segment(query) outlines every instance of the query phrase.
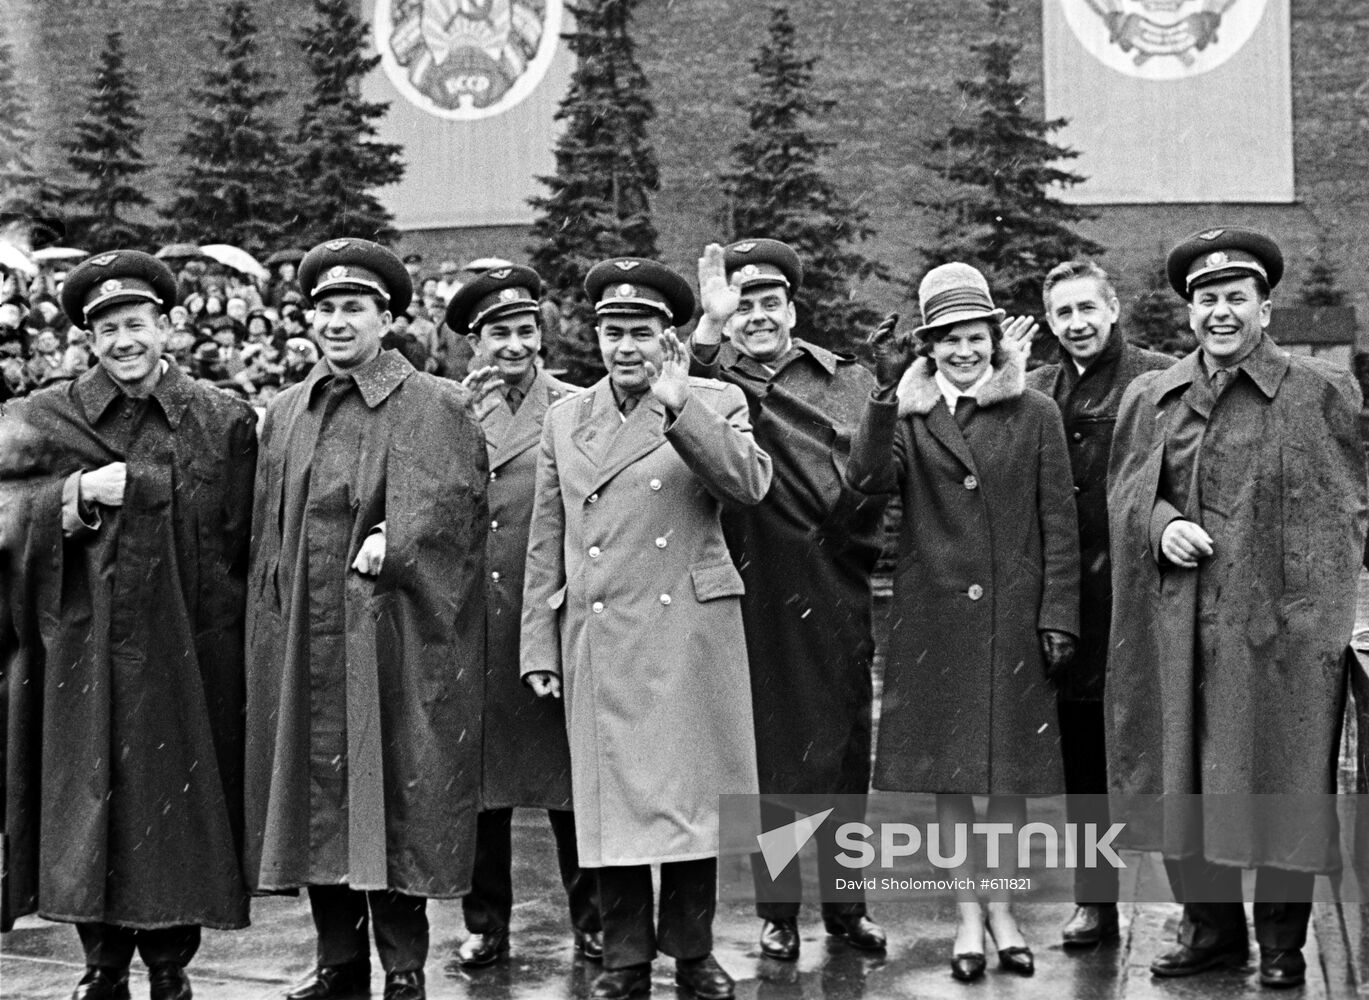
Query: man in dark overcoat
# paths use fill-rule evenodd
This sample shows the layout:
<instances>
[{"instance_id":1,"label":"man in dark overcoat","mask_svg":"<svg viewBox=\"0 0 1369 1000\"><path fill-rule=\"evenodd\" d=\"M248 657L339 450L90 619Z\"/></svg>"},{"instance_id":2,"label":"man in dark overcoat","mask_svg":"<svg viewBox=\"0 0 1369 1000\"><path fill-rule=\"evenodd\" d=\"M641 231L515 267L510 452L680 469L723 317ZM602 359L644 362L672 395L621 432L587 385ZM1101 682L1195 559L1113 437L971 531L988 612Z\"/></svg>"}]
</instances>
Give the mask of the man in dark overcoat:
<instances>
[{"instance_id":1,"label":"man in dark overcoat","mask_svg":"<svg viewBox=\"0 0 1369 1000\"><path fill-rule=\"evenodd\" d=\"M152 1000L188 1000L192 990L184 970L199 946L201 925L230 930L248 925L248 898L242 870L243 634L252 481L256 458L255 416L248 405L192 380L162 356L172 331L167 313L175 302L175 277L161 260L122 249L89 258L68 276L62 293L65 313L91 333L98 364L79 378L8 405L0 424L0 591L12 632L4 646L6 697L4 930L26 912L77 924L87 969L73 995L76 1000L127 999L129 966L136 949L149 969Z\"/></svg>"},{"instance_id":2,"label":"man in dark overcoat","mask_svg":"<svg viewBox=\"0 0 1369 1000\"><path fill-rule=\"evenodd\" d=\"M385 1000L422 1000L428 939L425 899L459 897L469 889L479 795L485 616L486 448L464 388L416 370L397 352L380 349L382 335L413 294L404 266L390 251L366 240L344 237L316 246L301 262L300 281L313 302L315 334L323 356L304 380L273 399L264 418L257 482L248 637L247 872L253 889L264 892L307 889L319 940L315 973L289 995L296 1000L325 1000L369 991L369 921L385 973Z\"/></svg>"},{"instance_id":3,"label":"man in dark overcoat","mask_svg":"<svg viewBox=\"0 0 1369 1000\"><path fill-rule=\"evenodd\" d=\"M1355 619L1356 587L1366 528L1365 461L1357 427L1361 393L1349 371L1320 360L1288 355L1268 338L1272 292L1283 272L1283 256L1271 238L1246 229L1226 226L1197 233L1170 251L1169 282L1189 303L1189 319L1200 346L1171 368L1139 376L1123 396L1109 467L1109 514L1115 596L1106 698L1109 780L1113 792L1165 796L1159 824L1143 823L1129 845L1162 849L1176 898L1185 905L1178 946L1150 966L1158 976L1182 976L1247 959L1247 930L1241 899L1241 868L1257 868L1254 914L1262 983L1273 986L1299 985L1314 874L1339 868L1333 791L1346 679L1344 657Z\"/></svg>"},{"instance_id":4,"label":"man in dark overcoat","mask_svg":"<svg viewBox=\"0 0 1369 1000\"><path fill-rule=\"evenodd\" d=\"M568 897L576 952L592 959L603 955L594 875L579 868L571 803L570 764L562 701L538 698L520 680L519 644L525 561L534 494L537 448L548 406L578 390L538 368L542 338L541 277L530 268L510 264L496 267L459 288L448 304L445 326L469 338L476 368L465 380L477 397L477 414L485 434L489 465L486 588L486 640L481 799L472 887L461 903L469 937L459 947L457 963L469 967L485 966L507 957L513 897L511 827L514 806L546 810L555 840L561 878Z\"/></svg>"},{"instance_id":5,"label":"man in dark overcoat","mask_svg":"<svg viewBox=\"0 0 1369 1000\"><path fill-rule=\"evenodd\" d=\"M704 315L691 338L695 373L739 386L748 399L757 441L774 461L773 485L761 505L725 510L723 523L730 550L747 586L742 603L750 668L760 787L762 795L809 794L864 796L869 789L873 652L870 576L879 553L882 504L846 487L844 473L852 435L876 380L861 364L792 335L804 269L794 249L779 241L756 238L707 248L698 265ZM762 954L782 960L797 959L800 939L797 923L801 882L797 861L773 881L759 855L753 855ZM886 933L866 915L864 899L846 893L841 901L823 901L826 931L863 950L884 950ZM842 822L864 818L859 799L842 798L837 818L818 829L823 885L847 874L835 864L835 832ZM769 830L793 821L794 812L771 798L762 800L762 826Z\"/></svg>"},{"instance_id":6,"label":"man in dark overcoat","mask_svg":"<svg viewBox=\"0 0 1369 1000\"><path fill-rule=\"evenodd\" d=\"M1125 389L1140 373L1170 367L1175 359L1128 344L1119 327L1120 303L1108 273L1090 261L1063 262L1048 273L1043 284L1043 302L1048 326L1060 344L1061 360L1028 373L1026 385L1052 397L1063 414L1078 518L1080 554L1080 636L1074 659L1061 676L1057 689L1061 744L1067 793L1083 797L1067 799L1067 817L1081 829L1090 822L1103 831L1109 826L1103 704L1112 600L1106 493L1107 464L1118 408ZM1075 868L1075 911L1061 932L1066 948L1091 945L1118 937L1118 874L1112 866Z\"/></svg>"}]
</instances>

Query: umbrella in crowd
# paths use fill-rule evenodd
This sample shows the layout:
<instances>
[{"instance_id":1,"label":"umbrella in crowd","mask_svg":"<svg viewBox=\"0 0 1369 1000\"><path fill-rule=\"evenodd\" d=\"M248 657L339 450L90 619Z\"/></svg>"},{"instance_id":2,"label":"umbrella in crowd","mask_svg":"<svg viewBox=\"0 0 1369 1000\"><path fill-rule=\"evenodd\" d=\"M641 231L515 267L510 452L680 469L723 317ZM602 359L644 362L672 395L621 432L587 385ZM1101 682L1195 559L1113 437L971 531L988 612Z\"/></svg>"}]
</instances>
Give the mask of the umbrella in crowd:
<instances>
[{"instance_id":1,"label":"umbrella in crowd","mask_svg":"<svg viewBox=\"0 0 1369 1000\"><path fill-rule=\"evenodd\" d=\"M235 246L224 244L210 244L200 248L203 254L231 269L263 281L269 278L268 270L248 252Z\"/></svg>"},{"instance_id":2,"label":"umbrella in crowd","mask_svg":"<svg viewBox=\"0 0 1369 1000\"><path fill-rule=\"evenodd\" d=\"M88 256L88 251L72 247L54 246L40 249L33 252L32 256L34 260L42 263L82 259Z\"/></svg>"},{"instance_id":3,"label":"umbrella in crowd","mask_svg":"<svg viewBox=\"0 0 1369 1000\"><path fill-rule=\"evenodd\" d=\"M0 268L12 271L18 271L31 275L36 274L37 267L25 252L18 247L8 242L0 241Z\"/></svg>"},{"instance_id":4,"label":"umbrella in crowd","mask_svg":"<svg viewBox=\"0 0 1369 1000\"><path fill-rule=\"evenodd\" d=\"M173 243L159 249L154 255L160 259L171 261L182 261L203 258L205 254L198 245L191 243Z\"/></svg>"},{"instance_id":5,"label":"umbrella in crowd","mask_svg":"<svg viewBox=\"0 0 1369 1000\"><path fill-rule=\"evenodd\" d=\"M297 248L287 248L272 253L265 261L266 267L271 268L284 263L298 264L306 254L305 250Z\"/></svg>"}]
</instances>

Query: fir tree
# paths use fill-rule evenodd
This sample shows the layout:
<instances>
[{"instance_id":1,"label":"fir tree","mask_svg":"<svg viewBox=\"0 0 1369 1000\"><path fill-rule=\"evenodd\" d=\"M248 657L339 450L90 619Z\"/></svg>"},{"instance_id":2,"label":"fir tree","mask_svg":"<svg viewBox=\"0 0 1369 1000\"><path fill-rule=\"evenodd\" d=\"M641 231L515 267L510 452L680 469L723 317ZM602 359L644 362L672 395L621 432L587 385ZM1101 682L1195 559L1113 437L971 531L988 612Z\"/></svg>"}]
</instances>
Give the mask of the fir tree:
<instances>
[{"instance_id":1,"label":"fir tree","mask_svg":"<svg viewBox=\"0 0 1369 1000\"><path fill-rule=\"evenodd\" d=\"M564 126L555 148L556 174L539 178L550 193L530 200L536 212L530 258L561 307L565 323L552 360L566 369L568 380L587 385L604 373L596 342L593 310L583 294L582 284L588 269L601 259L626 255L654 258L657 252L657 233L651 219L649 195L660 187L658 164L647 137L647 125L655 114L644 73L636 59L628 24L639 0L588 0L580 4L569 4L576 30L563 36L577 60L569 88L555 116Z\"/></svg>"},{"instance_id":2,"label":"fir tree","mask_svg":"<svg viewBox=\"0 0 1369 1000\"><path fill-rule=\"evenodd\" d=\"M375 141L379 122L389 106L384 102L364 102L359 89L362 78L380 63L379 55L366 55L368 28L355 12L353 0L312 0L316 19L299 37L312 79L295 138L296 156L291 173L294 190L287 193L292 240L307 245L335 236L349 235L386 242L394 237L393 217L373 193L374 189L399 182L403 175L402 146Z\"/></svg>"},{"instance_id":3,"label":"fir tree","mask_svg":"<svg viewBox=\"0 0 1369 1000\"><path fill-rule=\"evenodd\" d=\"M44 215L61 197L35 166L33 155L35 137L31 122L30 108L15 70L13 49L8 39L0 38L0 222L23 218L31 219Z\"/></svg>"},{"instance_id":4,"label":"fir tree","mask_svg":"<svg viewBox=\"0 0 1369 1000\"><path fill-rule=\"evenodd\" d=\"M1311 307L1337 307L1345 305L1346 294L1338 284L1339 272L1328 250L1324 236L1318 242L1314 252L1307 256L1307 276L1300 290L1298 300L1300 305Z\"/></svg>"},{"instance_id":5,"label":"fir tree","mask_svg":"<svg viewBox=\"0 0 1369 1000\"><path fill-rule=\"evenodd\" d=\"M759 83L746 105L750 133L732 148L732 169L721 177L729 201L733 237L770 237L791 244L804 262L804 283L796 298L799 335L833 349L857 349L880 314L852 298L851 282L875 276L886 277L885 269L851 247L873 234L865 211L843 197L822 170L820 160L834 144L814 138L809 131L812 121L834 109L836 102L812 95L814 58L802 58L795 52L795 29L786 7L772 7L767 38L750 63Z\"/></svg>"},{"instance_id":6,"label":"fir tree","mask_svg":"<svg viewBox=\"0 0 1369 1000\"><path fill-rule=\"evenodd\" d=\"M968 119L958 120L932 148L942 156L926 166L950 184L944 199L917 202L940 215L933 248L924 253L926 267L958 259L984 271L998 304L1012 314L1030 315L1040 311L1042 277L1058 262L1078 257L1097 257L1104 249L1070 227L1091 216L1053 196L1052 189L1081 183L1085 178L1055 165L1079 153L1050 140L1066 123L1065 119L1044 120L1027 113L1028 87L1014 76L1014 64L1022 48L1012 0L985 0L992 28L987 40L970 46L978 59L979 76L957 80L956 86L968 107ZM921 275L914 275L909 285L915 290Z\"/></svg>"},{"instance_id":7,"label":"fir tree","mask_svg":"<svg viewBox=\"0 0 1369 1000\"><path fill-rule=\"evenodd\" d=\"M150 206L150 200L137 185L137 179L148 169L141 150L144 117L138 109L139 93L126 67L121 32L115 29L107 34L85 112L71 128L75 136L64 145L75 182L63 192L67 205L68 238L77 245L92 249L144 246L150 238L149 227L127 215Z\"/></svg>"},{"instance_id":8,"label":"fir tree","mask_svg":"<svg viewBox=\"0 0 1369 1000\"><path fill-rule=\"evenodd\" d=\"M280 242L281 206L280 178L285 159L272 110L284 93L273 85L272 75L260 66L257 48L258 30L249 0L230 0L222 12L222 37L216 40L217 58L210 61L196 98L202 110L191 115L191 128L178 149L187 162L178 179L179 192L166 213L177 239L235 244L255 253Z\"/></svg>"},{"instance_id":9,"label":"fir tree","mask_svg":"<svg viewBox=\"0 0 1369 1000\"><path fill-rule=\"evenodd\" d=\"M1180 357L1192 350L1196 342L1187 323L1184 307L1170 286L1163 263L1158 263L1147 270L1146 283L1142 291L1126 311L1123 330L1131 342L1145 348Z\"/></svg>"}]
</instances>

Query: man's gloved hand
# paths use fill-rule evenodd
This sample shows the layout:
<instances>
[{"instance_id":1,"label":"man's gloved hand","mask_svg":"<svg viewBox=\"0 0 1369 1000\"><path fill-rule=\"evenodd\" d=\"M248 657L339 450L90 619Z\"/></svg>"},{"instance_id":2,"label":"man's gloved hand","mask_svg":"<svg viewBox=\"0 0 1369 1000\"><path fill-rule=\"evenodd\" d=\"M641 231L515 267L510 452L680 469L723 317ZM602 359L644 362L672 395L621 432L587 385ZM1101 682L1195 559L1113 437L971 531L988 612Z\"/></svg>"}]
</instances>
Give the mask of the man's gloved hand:
<instances>
[{"instance_id":1,"label":"man's gloved hand","mask_svg":"<svg viewBox=\"0 0 1369 1000\"><path fill-rule=\"evenodd\" d=\"M914 359L915 353L909 338L898 336L896 332L899 317L898 313L889 313L869 337L866 342L874 358L876 379L881 389L895 386Z\"/></svg>"},{"instance_id":2,"label":"man's gloved hand","mask_svg":"<svg viewBox=\"0 0 1369 1000\"><path fill-rule=\"evenodd\" d=\"M1067 632L1049 629L1043 629L1038 632L1045 663L1045 671L1047 679L1056 684L1063 676L1064 671L1073 660L1076 649L1076 638Z\"/></svg>"}]
</instances>

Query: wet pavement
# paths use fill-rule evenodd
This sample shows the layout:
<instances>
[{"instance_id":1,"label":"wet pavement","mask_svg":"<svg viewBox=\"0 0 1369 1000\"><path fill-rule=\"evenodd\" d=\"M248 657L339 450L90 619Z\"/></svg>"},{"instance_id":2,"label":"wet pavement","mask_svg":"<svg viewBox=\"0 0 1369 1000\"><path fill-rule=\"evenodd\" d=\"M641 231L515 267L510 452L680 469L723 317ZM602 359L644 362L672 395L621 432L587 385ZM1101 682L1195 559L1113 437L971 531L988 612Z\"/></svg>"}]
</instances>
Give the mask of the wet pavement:
<instances>
[{"instance_id":1,"label":"wet pavement","mask_svg":"<svg viewBox=\"0 0 1369 1000\"><path fill-rule=\"evenodd\" d=\"M1353 996L1339 910L1329 904L1319 904L1307 950L1309 977L1306 988L1274 993L1257 985L1255 951L1248 967L1178 980L1155 980L1148 972L1149 961L1172 942L1179 911L1176 904L1125 904L1122 940L1114 944L1067 953L1059 946L1059 928L1072 912L1067 904L1022 904L1016 909L1025 934L1035 951L1038 973L1027 979L991 968L984 979L970 986L952 981L948 967L955 910L949 899L943 903L881 902L873 914L889 932L891 945L885 956L863 954L824 934L816 907L806 907L801 919L802 951L797 964L763 959L755 946L759 923L746 903L721 903L715 924L716 955L737 981L740 1000L830 1000L991 997L1024 1000L1127 998L1131 1000L1185 1000L1271 996L1317 999ZM515 818L515 902L512 955L507 963L476 971L448 970L446 964L464 934L459 903L447 900L429 905L432 941L427 971L430 1000L521 1000L585 996L600 967L572 955L552 841L542 813L518 811ZM199 1000L262 1000L279 997L313 967L313 930L304 898L271 898L253 901L253 927L241 932L205 931L203 947L189 971ZM82 970L81 952L73 927L27 918L0 942L0 996L17 1000L67 1000ZM671 960L656 960L654 995L684 1000L674 986ZM1127 877L1164 883L1163 870L1154 858L1145 858ZM135 961L132 988L134 1000L147 995L142 964ZM379 964L373 957L375 999L383 992ZM1136 895L1155 897L1138 884Z\"/></svg>"}]
</instances>

